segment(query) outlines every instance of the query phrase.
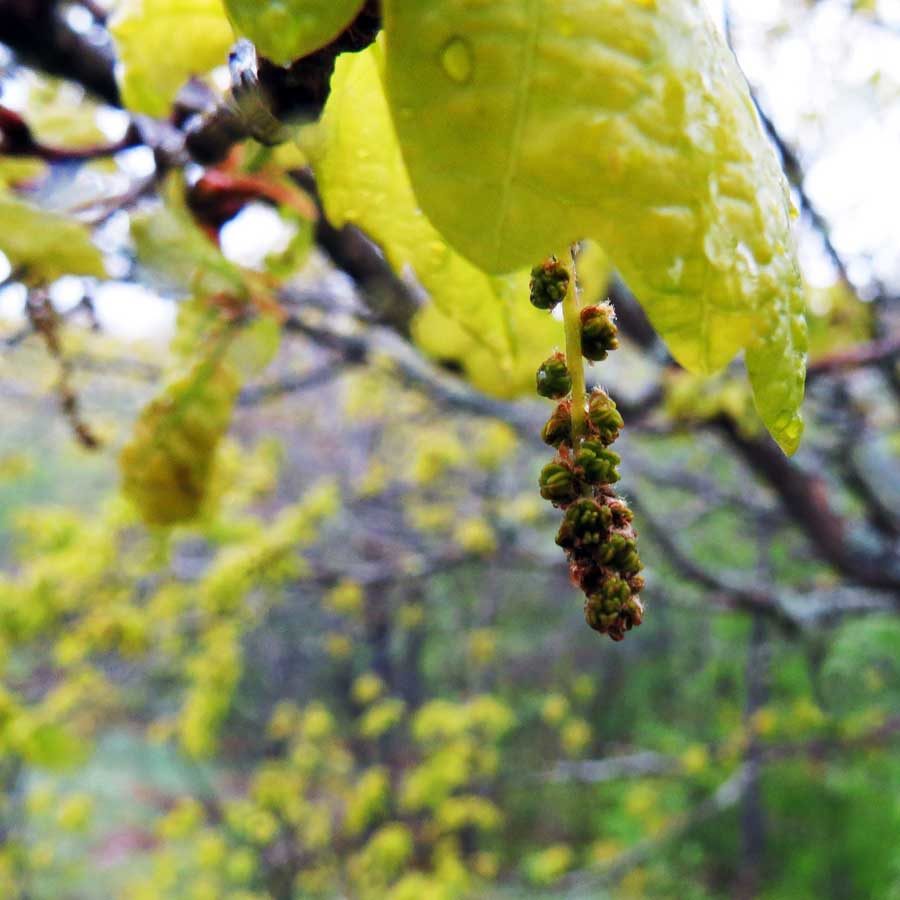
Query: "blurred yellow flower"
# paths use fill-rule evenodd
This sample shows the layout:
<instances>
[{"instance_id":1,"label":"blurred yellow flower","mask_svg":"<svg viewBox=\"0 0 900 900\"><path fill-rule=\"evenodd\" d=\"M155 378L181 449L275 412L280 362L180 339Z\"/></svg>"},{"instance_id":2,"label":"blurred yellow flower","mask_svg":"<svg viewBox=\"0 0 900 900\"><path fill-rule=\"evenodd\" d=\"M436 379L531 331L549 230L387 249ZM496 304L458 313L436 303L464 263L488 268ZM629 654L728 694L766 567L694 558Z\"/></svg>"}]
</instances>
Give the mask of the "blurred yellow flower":
<instances>
[{"instance_id":1,"label":"blurred yellow flower","mask_svg":"<svg viewBox=\"0 0 900 900\"><path fill-rule=\"evenodd\" d=\"M548 885L558 880L572 867L574 860L574 853L568 845L562 844L555 844L535 853L525 859L525 873L529 880L536 884Z\"/></svg>"},{"instance_id":2,"label":"blurred yellow flower","mask_svg":"<svg viewBox=\"0 0 900 900\"><path fill-rule=\"evenodd\" d=\"M453 532L453 540L464 550L470 553L488 556L496 551L497 545L497 538L493 529L484 518L468 518L459 522Z\"/></svg>"},{"instance_id":3,"label":"blurred yellow flower","mask_svg":"<svg viewBox=\"0 0 900 900\"><path fill-rule=\"evenodd\" d=\"M584 719L576 718L566 722L561 731L561 739L564 750L570 756L578 756L586 749L592 738L592 731L588 723Z\"/></svg>"},{"instance_id":4,"label":"blurred yellow flower","mask_svg":"<svg viewBox=\"0 0 900 900\"><path fill-rule=\"evenodd\" d=\"M378 675L372 672L368 672L357 677L353 683L351 690L351 694L355 702L361 705L368 705L378 698L384 692L384 683Z\"/></svg>"},{"instance_id":5,"label":"blurred yellow flower","mask_svg":"<svg viewBox=\"0 0 900 900\"><path fill-rule=\"evenodd\" d=\"M698 774L707 768L709 764L709 755L707 750L702 744L693 744L686 749L681 755L680 760L683 771L690 775L694 775Z\"/></svg>"},{"instance_id":6,"label":"blurred yellow flower","mask_svg":"<svg viewBox=\"0 0 900 900\"><path fill-rule=\"evenodd\" d=\"M496 655L497 643L496 630L489 628L481 628L471 632L468 637L468 656L476 666L482 667L487 665L493 661Z\"/></svg>"},{"instance_id":7,"label":"blurred yellow flower","mask_svg":"<svg viewBox=\"0 0 900 900\"><path fill-rule=\"evenodd\" d=\"M352 654L352 642L348 636L335 632L327 632L324 639L326 652L333 660L345 660Z\"/></svg>"},{"instance_id":8,"label":"blurred yellow flower","mask_svg":"<svg viewBox=\"0 0 900 900\"><path fill-rule=\"evenodd\" d=\"M549 725L559 725L564 719L568 713L569 709L569 703L566 697L561 694L555 693L547 696L544 700L541 707L541 716L545 723Z\"/></svg>"},{"instance_id":9,"label":"blurred yellow flower","mask_svg":"<svg viewBox=\"0 0 900 900\"><path fill-rule=\"evenodd\" d=\"M364 600L364 594L362 586L355 582L348 579L343 579L323 597L323 607L333 613L346 616L355 616L359 614L363 606Z\"/></svg>"}]
</instances>

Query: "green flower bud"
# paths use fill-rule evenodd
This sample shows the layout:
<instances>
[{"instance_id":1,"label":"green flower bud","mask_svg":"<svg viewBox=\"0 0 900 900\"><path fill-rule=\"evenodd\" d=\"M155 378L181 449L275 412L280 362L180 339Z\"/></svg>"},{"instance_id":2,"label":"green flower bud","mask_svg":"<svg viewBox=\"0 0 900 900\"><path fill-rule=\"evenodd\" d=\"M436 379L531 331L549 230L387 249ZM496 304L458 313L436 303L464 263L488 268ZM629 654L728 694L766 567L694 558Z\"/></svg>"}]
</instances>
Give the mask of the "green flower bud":
<instances>
[{"instance_id":1,"label":"green flower bud","mask_svg":"<svg viewBox=\"0 0 900 900\"><path fill-rule=\"evenodd\" d=\"M536 378L536 389L538 394L549 399L558 399L567 395L572 390L572 382L567 368L565 356L561 353L557 353L543 362L537 371Z\"/></svg>"},{"instance_id":2,"label":"green flower bud","mask_svg":"<svg viewBox=\"0 0 900 900\"><path fill-rule=\"evenodd\" d=\"M623 427L624 422L614 402L605 391L597 387L591 394L589 399L588 416L591 426L598 436L600 441L607 446L613 443L619 437L619 430Z\"/></svg>"},{"instance_id":3,"label":"green flower bud","mask_svg":"<svg viewBox=\"0 0 900 900\"><path fill-rule=\"evenodd\" d=\"M530 287L530 299L533 306L544 310L553 310L565 297L568 289L569 279L569 273L556 257L551 257L532 269Z\"/></svg>"},{"instance_id":4,"label":"green flower bud","mask_svg":"<svg viewBox=\"0 0 900 900\"><path fill-rule=\"evenodd\" d=\"M619 639L616 635L627 627L621 620L622 609L629 607L632 596L628 584L622 579L616 576L609 576L604 579L595 592L588 594L585 603L585 618L590 627L603 633L609 633L613 639Z\"/></svg>"},{"instance_id":5,"label":"green flower bud","mask_svg":"<svg viewBox=\"0 0 900 900\"><path fill-rule=\"evenodd\" d=\"M585 618L589 626L600 633L607 634L617 626L619 618L618 613L605 614L596 610L587 603L585 606Z\"/></svg>"},{"instance_id":6,"label":"green flower bud","mask_svg":"<svg viewBox=\"0 0 900 900\"><path fill-rule=\"evenodd\" d=\"M611 576L605 579L597 593L591 595L590 599L602 611L606 613L618 612L631 596L630 588L625 580L616 576Z\"/></svg>"},{"instance_id":7,"label":"green flower bud","mask_svg":"<svg viewBox=\"0 0 900 900\"><path fill-rule=\"evenodd\" d=\"M605 544L600 547L596 557L600 563L614 568L625 575L635 574L641 570L642 566L637 550L635 540L620 534L613 534Z\"/></svg>"},{"instance_id":8,"label":"green flower bud","mask_svg":"<svg viewBox=\"0 0 900 900\"><path fill-rule=\"evenodd\" d=\"M643 568L635 541L630 541L630 548L627 553L621 554L618 560L619 570L627 575L637 574Z\"/></svg>"},{"instance_id":9,"label":"green flower bud","mask_svg":"<svg viewBox=\"0 0 900 900\"><path fill-rule=\"evenodd\" d=\"M614 314L612 308L606 304L586 307L581 312L582 352L585 358L592 361L604 361L610 352L618 348L618 330L614 322Z\"/></svg>"},{"instance_id":10,"label":"green flower bud","mask_svg":"<svg viewBox=\"0 0 900 900\"><path fill-rule=\"evenodd\" d=\"M589 626L618 642L644 618L639 593L644 587L631 510L626 502L617 496L612 485L619 480L620 456L609 448L625 425L615 403L603 389L595 389L585 403L586 434L573 434L572 381L564 354L557 352L540 366L535 377L538 394L559 401L541 431L544 442L559 449L556 457L541 470L539 484L542 497L565 510L555 541L567 554L570 578L585 593L585 615ZM603 304L581 310L580 324L584 358L599 362L619 346L613 307ZM551 310L564 299L571 288L569 271L554 257L532 269L531 302L540 309Z\"/></svg>"},{"instance_id":11,"label":"green flower bud","mask_svg":"<svg viewBox=\"0 0 900 900\"><path fill-rule=\"evenodd\" d=\"M575 457L575 464L583 473L584 480L591 485L610 484L617 482L620 476L616 469L621 461L619 455L608 449L598 441L585 441L581 446Z\"/></svg>"},{"instance_id":12,"label":"green flower bud","mask_svg":"<svg viewBox=\"0 0 900 900\"><path fill-rule=\"evenodd\" d=\"M558 461L554 461L545 465L541 472L539 482L541 496L555 505L560 506L570 503L578 498L581 494L581 487L575 474L570 467Z\"/></svg>"},{"instance_id":13,"label":"green flower bud","mask_svg":"<svg viewBox=\"0 0 900 900\"><path fill-rule=\"evenodd\" d=\"M562 444L570 442L572 432L571 405L567 400L559 403L551 416L543 427L541 435L543 441L550 446L558 447Z\"/></svg>"},{"instance_id":14,"label":"green flower bud","mask_svg":"<svg viewBox=\"0 0 900 900\"><path fill-rule=\"evenodd\" d=\"M583 498L574 502L567 510L555 542L561 547L571 550L579 546L597 546L604 542L612 520L612 514L609 509L590 498Z\"/></svg>"},{"instance_id":15,"label":"green flower bud","mask_svg":"<svg viewBox=\"0 0 900 900\"><path fill-rule=\"evenodd\" d=\"M585 604L585 618L590 627L609 636L613 641L622 641L626 632L641 624L643 620L643 606L639 598L630 588L629 584L617 576L608 576L596 592L588 595Z\"/></svg>"}]
</instances>

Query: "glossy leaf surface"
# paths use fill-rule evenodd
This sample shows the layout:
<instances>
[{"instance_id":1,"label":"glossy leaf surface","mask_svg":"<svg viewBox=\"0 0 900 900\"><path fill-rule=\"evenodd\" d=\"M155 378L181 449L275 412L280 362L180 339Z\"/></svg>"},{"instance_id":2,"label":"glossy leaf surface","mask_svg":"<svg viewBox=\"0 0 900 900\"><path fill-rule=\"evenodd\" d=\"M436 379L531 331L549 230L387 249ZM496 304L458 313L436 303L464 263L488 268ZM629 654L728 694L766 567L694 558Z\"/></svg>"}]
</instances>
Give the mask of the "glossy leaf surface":
<instances>
[{"instance_id":1,"label":"glossy leaf surface","mask_svg":"<svg viewBox=\"0 0 900 900\"><path fill-rule=\"evenodd\" d=\"M399 139L419 205L450 244L479 267L493 273L515 271L578 239L595 238L643 304L679 362L695 372L715 371L745 347L757 404L767 425L786 450L794 450L802 429L797 410L802 399L806 341L800 280L793 247L790 202L784 180L735 61L699 0L532 0L520 3L473 3L462 0L390 0L385 5L387 87Z\"/></svg>"}]
</instances>

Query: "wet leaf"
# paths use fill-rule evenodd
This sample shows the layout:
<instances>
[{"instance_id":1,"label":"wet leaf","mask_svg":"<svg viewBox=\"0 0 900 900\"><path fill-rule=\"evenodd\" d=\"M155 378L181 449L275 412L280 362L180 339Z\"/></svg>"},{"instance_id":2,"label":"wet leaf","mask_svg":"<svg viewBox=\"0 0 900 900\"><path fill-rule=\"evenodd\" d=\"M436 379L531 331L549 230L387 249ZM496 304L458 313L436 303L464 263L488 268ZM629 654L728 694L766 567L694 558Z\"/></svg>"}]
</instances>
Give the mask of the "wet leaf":
<instances>
[{"instance_id":1,"label":"wet leaf","mask_svg":"<svg viewBox=\"0 0 900 900\"><path fill-rule=\"evenodd\" d=\"M714 372L746 347L756 403L768 427L788 452L795 448L803 428L798 411L802 398L806 348L800 280L793 246L789 195L774 153L763 132L741 72L700 1L619 0L474 4L461 0L389 0L385 3L386 81L395 125L417 200L430 220L457 251L487 272L507 272L532 263L575 240L595 238L643 304L679 362L695 372Z\"/></svg>"}]
</instances>

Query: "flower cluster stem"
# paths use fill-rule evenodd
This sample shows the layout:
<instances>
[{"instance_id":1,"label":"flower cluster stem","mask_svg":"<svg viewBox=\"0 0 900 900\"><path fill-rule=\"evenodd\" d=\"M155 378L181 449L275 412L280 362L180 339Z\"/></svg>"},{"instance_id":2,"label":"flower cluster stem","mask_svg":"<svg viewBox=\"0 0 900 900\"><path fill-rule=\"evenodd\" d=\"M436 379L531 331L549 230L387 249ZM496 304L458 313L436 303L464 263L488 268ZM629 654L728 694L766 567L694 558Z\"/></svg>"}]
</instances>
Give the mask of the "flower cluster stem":
<instances>
[{"instance_id":1,"label":"flower cluster stem","mask_svg":"<svg viewBox=\"0 0 900 900\"><path fill-rule=\"evenodd\" d=\"M563 303L563 312L567 363L572 384L571 399L571 408L573 448L577 448L586 431L586 391L582 347L581 323L575 273L574 254L570 251L564 256L564 264L569 274L568 287Z\"/></svg>"},{"instance_id":2,"label":"flower cluster stem","mask_svg":"<svg viewBox=\"0 0 900 900\"><path fill-rule=\"evenodd\" d=\"M618 346L614 309L607 303L579 307L575 268L575 248L570 249L562 260L552 255L531 269L530 302L535 308L552 312L562 304L566 353L557 352L543 362L536 372L535 383L537 394L556 401L558 405L540 433L544 442L558 449L554 458L541 469L539 480L540 495L565 513L555 541L565 551L572 580L585 594L585 618L590 627L618 642L643 621L644 610L639 596L644 586L631 509L612 487L619 479L620 457L609 447L619 436L624 423L611 397L599 387L586 396L584 360L601 361Z\"/></svg>"}]
</instances>

